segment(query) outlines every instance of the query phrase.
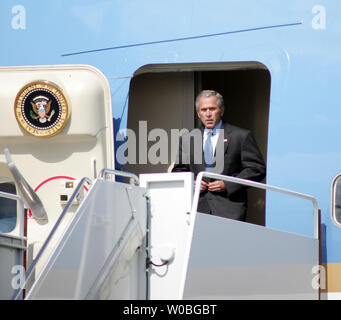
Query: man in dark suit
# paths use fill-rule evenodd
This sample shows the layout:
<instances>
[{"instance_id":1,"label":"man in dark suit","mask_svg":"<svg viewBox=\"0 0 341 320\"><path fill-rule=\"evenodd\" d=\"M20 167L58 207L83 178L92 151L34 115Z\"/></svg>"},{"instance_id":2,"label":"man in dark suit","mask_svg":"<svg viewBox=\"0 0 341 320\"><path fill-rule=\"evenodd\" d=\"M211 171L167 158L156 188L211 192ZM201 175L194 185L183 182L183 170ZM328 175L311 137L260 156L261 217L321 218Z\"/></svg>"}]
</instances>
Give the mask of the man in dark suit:
<instances>
[{"instance_id":1,"label":"man in dark suit","mask_svg":"<svg viewBox=\"0 0 341 320\"><path fill-rule=\"evenodd\" d=\"M243 129L223 122L222 119L225 109L223 98L220 94L212 90L204 90L197 96L196 103L196 110L199 118L203 125L202 130L196 129L191 133L181 136L179 143L179 151L176 163L171 172L180 172L189 171L194 173L195 178L200 171L208 171L221 174L256 181L260 181L264 179L266 170L264 162L255 140L252 134L249 130ZM244 221L246 217L247 203L247 194L246 187L239 184L217 180L204 178L200 187L200 197L197 211L224 217Z\"/></svg>"}]
</instances>

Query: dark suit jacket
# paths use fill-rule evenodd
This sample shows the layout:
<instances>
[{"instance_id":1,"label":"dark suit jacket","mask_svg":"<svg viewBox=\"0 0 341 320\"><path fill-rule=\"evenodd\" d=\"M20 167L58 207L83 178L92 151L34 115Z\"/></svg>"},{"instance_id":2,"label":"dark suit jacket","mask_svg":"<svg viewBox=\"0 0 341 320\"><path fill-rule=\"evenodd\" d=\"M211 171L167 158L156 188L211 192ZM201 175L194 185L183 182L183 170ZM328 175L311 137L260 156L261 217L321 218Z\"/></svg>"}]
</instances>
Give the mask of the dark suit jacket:
<instances>
[{"instance_id":1,"label":"dark suit jacket","mask_svg":"<svg viewBox=\"0 0 341 320\"><path fill-rule=\"evenodd\" d=\"M266 171L263 159L252 133L248 130L231 125L227 123L223 123L221 129L224 129L224 135L220 134L219 136L215 154L216 160L210 171L221 174L256 181L260 181L264 179ZM207 190L201 193L198 206L198 211L228 218L244 221L246 216L247 202L247 194L246 187L235 183L225 182L226 187L226 191L222 192L211 192ZM181 172L188 171L193 172L195 177L201 171L206 171L205 166L202 147L202 138L203 130L195 129L190 134L186 134L180 137L178 156L172 172Z\"/></svg>"}]
</instances>

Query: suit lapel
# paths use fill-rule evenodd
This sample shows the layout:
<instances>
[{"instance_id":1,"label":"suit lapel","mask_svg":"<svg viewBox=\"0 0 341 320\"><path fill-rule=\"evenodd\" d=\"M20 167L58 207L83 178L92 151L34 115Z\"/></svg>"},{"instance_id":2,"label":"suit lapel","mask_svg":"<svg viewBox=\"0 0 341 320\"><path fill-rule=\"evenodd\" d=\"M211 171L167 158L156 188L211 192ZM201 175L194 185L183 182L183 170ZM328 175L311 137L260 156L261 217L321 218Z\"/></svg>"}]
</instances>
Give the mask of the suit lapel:
<instances>
[{"instance_id":1,"label":"suit lapel","mask_svg":"<svg viewBox=\"0 0 341 320\"><path fill-rule=\"evenodd\" d=\"M215 151L215 157L216 159L215 166L212 167L210 171L214 172L215 173L222 173L224 169L224 163L225 157L232 134L232 130L230 126L226 123L223 123L222 128L225 131L221 132L220 132L217 143Z\"/></svg>"},{"instance_id":2,"label":"suit lapel","mask_svg":"<svg viewBox=\"0 0 341 320\"><path fill-rule=\"evenodd\" d=\"M226 123L223 124L224 132L224 142L223 140L224 146L224 155L226 152L232 135L232 128Z\"/></svg>"},{"instance_id":3,"label":"suit lapel","mask_svg":"<svg viewBox=\"0 0 341 320\"><path fill-rule=\"evenodd\" d=\"M225 154L227 150L231 137L232 133L232 129L231 128L227 123L223 123L223 125L221 129L223 129L223 135L221 134L222 132L220 132L217 143L217 146L215 151L215 155L216 157L217 147L222 145L223 143L223 148L224 152L223 153Z\"/></svg>"}]
</instances>

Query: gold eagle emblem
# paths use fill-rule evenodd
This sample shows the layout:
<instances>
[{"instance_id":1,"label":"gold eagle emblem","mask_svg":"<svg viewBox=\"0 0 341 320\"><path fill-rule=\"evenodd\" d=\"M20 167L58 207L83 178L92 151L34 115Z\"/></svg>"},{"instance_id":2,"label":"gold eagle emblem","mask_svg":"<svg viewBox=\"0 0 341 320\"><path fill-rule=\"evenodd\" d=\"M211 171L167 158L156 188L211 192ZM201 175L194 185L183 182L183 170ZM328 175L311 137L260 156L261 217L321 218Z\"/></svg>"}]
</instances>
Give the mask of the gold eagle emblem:
<instances>
[{"instance_id":1,"label":"gold eagle emblem","mask_svg":"<svg viewBox=\"0 0 341 320\"><path fill-rule=\"evenodd\" d=\"M44 123L47 121L51 121L51 118L55 112L53 109L50 115L51 105L52 101L47 98L48 97L43 96L39 96L34 98L31 102L32 108L34 112L34 114L31 113L31 118L37 120L35 119L39 119L39 122Z\"/></svg>"},{"instance_id":2,"label":"gold eagle emblem","mask_svg":"<svg viewBox=\"0 0 341 320\"><path fill-rule=\"evenodd\" d=\"M57 85L49 81L40 80L38 81L32 81L21 88L16 97L14 106L15 116L19 124L24 131L29 134L36 137L51 137L61 132L68 122L70 115L70 108L69 101L63 90Z\"/></svg>"}]
</instances>

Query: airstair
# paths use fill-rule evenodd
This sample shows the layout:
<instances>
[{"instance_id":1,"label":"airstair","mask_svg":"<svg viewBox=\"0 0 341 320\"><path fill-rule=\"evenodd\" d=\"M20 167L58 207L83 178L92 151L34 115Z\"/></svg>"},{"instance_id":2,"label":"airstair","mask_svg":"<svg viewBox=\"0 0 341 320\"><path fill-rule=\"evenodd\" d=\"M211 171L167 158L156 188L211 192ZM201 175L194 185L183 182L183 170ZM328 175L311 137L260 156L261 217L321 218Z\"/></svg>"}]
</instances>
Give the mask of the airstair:
<instances>
[{"instance_id":1,"label":"airstair","mask_svg":"<svg viewBox=\"0 0 341 320\"><path fill-rule=\"evenodd\" d=\"M225 299L319 299L319 292L314 283L313 268L319 264L319 247L318 212L316 200L309 196L263 184L210 173L199 173L197 184L205 176L222 179L268 190L289 194L312 202L314 219L314 237L309 237L200 213L196 210L199 192L193 193L193 177L191 173L147 174L138 176L106 168L92 184L90 190L63 234L59 238L53 250L46 250L50 241L70 206L67 206L27 272L25 282L22 287L14 291L12 298L21 300L25 284L32 283L30 277L35 276L34 282L26 292L25 299ZM50 254L39 274L35 274L34 269L45 250ZM131 183L115 182L113 177L120 175L127 176ZM73 194L73 199L88 179L83 179Z\"/></svg>"}]
</instances>

